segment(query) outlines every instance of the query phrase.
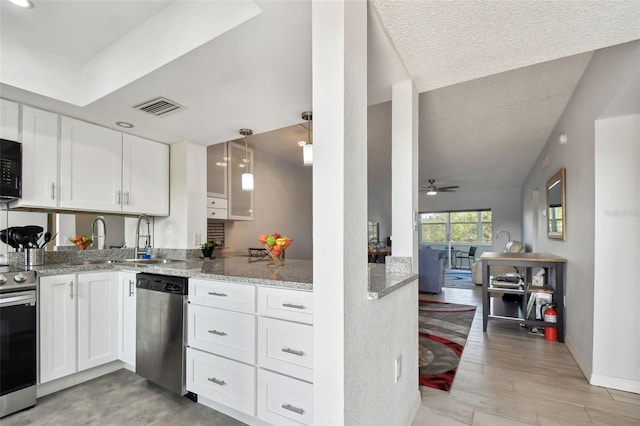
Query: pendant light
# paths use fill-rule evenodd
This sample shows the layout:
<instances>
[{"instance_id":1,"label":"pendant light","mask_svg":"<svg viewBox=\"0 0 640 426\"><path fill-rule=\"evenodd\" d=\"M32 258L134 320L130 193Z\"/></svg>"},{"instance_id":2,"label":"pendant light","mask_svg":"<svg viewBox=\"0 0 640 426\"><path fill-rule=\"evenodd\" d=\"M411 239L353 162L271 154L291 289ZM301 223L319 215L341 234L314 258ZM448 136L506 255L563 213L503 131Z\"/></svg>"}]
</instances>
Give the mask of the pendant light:
<instances>
[{"instance_id":1,"label":"pendant light","mask_svg":"<svg viewBox=\"0 0 640 426\"><path fill-rule=\"evenodd\" d=\"M239 130L239 133L245 137L245 156L243 160L245 169L246 167L245 173L242 173L241 180L241 186L243 191L253 191L254 187L254 176L250 172L248 153L248 136L253 134L253 131L251 129L243 128Z\"/></svg>"},{"instance_id":2,"label":"pendant light","mask_svg":"<svg viewBox=\"0 0 640 426\"><path fill-rule=\"evenodd\" d=\"M301 114L301 118L307 121L308 138L308 142L303 146L303 164L306 166L312 166L313 162L313 143L311 137L311 129L312 111L306 111Z\"/></svg>"}]
</instances>

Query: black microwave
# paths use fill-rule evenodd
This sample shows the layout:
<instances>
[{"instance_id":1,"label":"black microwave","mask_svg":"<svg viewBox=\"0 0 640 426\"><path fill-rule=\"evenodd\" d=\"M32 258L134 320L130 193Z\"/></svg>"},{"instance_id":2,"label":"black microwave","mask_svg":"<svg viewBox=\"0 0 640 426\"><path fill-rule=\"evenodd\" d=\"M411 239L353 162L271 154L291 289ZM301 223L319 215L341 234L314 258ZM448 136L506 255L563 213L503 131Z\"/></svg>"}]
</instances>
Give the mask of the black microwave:
<instances>
[{"instance_id":1,"label":"black microwave","mask_svg":"<svg viewBox=\"0 0 640 426\"><path fill-rule=\"evenodd\" d=\"M4 202L21 197L22 155L22 145L18 142L4 139L0 139L0 202Z\"/></svg>"}]
</instances>

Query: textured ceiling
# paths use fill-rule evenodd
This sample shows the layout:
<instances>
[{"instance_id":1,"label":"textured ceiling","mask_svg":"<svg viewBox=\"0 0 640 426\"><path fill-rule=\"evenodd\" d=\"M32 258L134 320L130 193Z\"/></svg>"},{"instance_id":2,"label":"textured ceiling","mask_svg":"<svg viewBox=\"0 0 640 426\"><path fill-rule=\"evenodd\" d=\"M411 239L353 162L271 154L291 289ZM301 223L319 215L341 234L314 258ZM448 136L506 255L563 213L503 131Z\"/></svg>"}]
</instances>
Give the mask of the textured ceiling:
<instances>
[{"instance_id":1,"label":"textured ceiling","mask_svg":"<svg viewBox=\"0 0 640 426\"><path fill-rule=\"evenodd\" d=\"M480 1L452 0L403 1L371 0L387 33L420 92L431 90L478 78L638 39L640 35L640 2L636 0L524 1L504 0Z\"/></svg>"}]
</instances>

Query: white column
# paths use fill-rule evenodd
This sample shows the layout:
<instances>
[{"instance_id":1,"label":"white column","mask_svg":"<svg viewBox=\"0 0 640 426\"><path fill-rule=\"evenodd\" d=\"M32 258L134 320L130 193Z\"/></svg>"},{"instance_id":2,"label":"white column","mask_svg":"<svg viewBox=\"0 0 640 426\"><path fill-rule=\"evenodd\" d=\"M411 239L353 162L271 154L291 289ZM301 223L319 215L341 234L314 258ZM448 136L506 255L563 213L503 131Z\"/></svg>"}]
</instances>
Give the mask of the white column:
<instances>
[{"instance_id":1,"label":"white column","mask_svg":"<svg viewBox=\"0 0 640 426\"><path fill-rule=\"evenodd\" d=\"M358 332L352 325L357 323L358 310L353 308L355 301L367 300L367 158L366 154L367 122L367 33L367 1L353 1L313 1L312 8L313 113L314 123L313 206L313 239L314 325L314 346L321 356L314 357L314 425L339 425L348 423L345 413L345 400L350 381L345 359L351 359L354 348L348 349L348 334Z\"/></svg>"},{"instance_id":2,"label":"white column","mask_svg":"<svg viewBox=\"0 0 640 426\"><path fill-rule=\"evenodd\" d=\"M402 82L394 84L392 88L392 239L392 256L412 257L413 261L413 270L417 272L418 241L417 220L416 214L418 206L418 127L419 123L418 112L418 93L410 79Z\"/></svg>"}]
</instances>

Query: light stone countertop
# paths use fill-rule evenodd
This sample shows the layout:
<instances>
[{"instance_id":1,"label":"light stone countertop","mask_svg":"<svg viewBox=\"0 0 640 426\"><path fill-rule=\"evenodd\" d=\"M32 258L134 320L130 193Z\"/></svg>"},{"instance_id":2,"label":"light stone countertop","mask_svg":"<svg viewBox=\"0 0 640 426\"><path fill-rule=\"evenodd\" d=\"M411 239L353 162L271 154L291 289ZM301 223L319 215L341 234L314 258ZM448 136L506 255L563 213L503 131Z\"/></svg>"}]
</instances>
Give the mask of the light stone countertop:
<instances>
[{"instance_id":1,"label":"light stone countertop","mask_svg":"<svg viewBox=\"0 0 640 426\"><path fill-rule=\"evenodd\" d=\"M231 257L217 258L209 260L179 260L164 264L153 264L136 266L132 264L116 263L73 265L66 263L53 263L33 268L39 276L47 276L76 273L106 271L125 271L154 273L158 274L236 282L279 287L309 291L313 291L313 264L312 260L286 259L282 267L267 266L268 259L258 259L245 256ZM369 264L369 288L368 295L369 299L379 299L399 289L417 279L417 274L409 273L398 270L387 271L384 264Z\"/></svg>"}]
</instances>

